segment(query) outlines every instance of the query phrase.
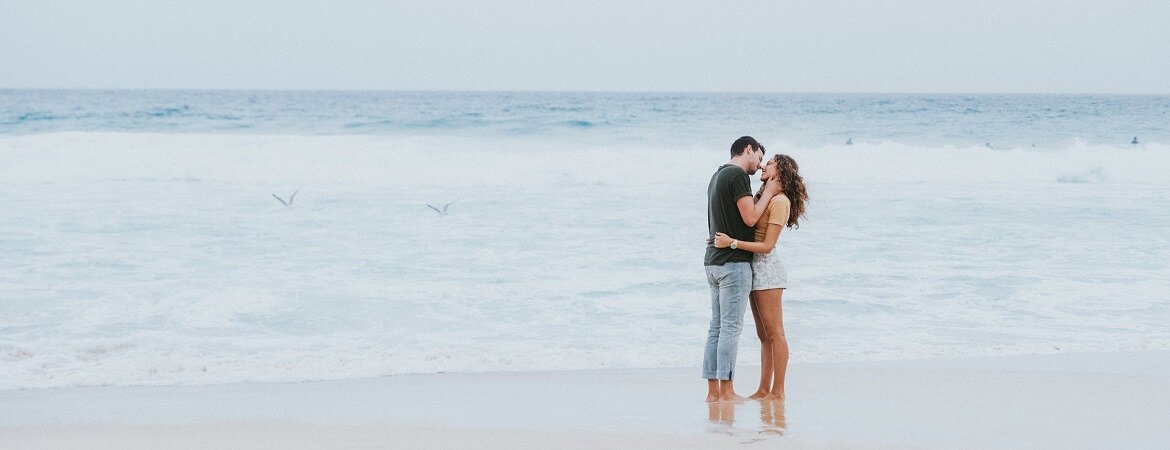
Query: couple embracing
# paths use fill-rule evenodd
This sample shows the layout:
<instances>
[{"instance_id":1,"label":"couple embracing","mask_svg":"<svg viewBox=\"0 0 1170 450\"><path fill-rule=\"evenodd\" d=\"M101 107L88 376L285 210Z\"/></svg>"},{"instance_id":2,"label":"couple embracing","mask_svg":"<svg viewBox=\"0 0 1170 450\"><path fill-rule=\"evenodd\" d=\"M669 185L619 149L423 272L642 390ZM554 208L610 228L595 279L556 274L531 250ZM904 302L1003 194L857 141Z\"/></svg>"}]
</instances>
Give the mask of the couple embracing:
<instances>
[{"instance_id":1,"label":"couple embracing","mask_svg":"<svg viewBox=\"0 0 1170 450\"><path fill-rule=\"evenodd\" d=\"M731 160L716 171L708 187L709 237L704 262L711 293L712 315L703 360L703 377L708 380L707 402L740 400L733 388L735 362L746 309L750 305L761 345L761 377L758 390L749 398L783 398L785 373L788 360L788 347L783 328L781 302L787 276L775 246L782 229L797 227L808 198L805 186L796 163L790 156L778 154L764 162L765 148L751 136L744 136L734 142L730 148ZM749 177L762 169L763 186L752 196Z\"/></svg>"}]
</instances>

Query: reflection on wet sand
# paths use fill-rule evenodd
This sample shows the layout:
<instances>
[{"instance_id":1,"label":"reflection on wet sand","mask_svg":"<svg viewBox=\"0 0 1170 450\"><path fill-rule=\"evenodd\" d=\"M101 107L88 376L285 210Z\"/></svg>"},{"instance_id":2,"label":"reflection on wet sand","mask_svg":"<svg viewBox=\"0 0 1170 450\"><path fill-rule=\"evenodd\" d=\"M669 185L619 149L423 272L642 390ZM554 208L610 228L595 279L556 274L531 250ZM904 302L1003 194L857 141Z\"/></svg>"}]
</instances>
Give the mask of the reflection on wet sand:
<instances>
[{"instance_id":1,"label":"reflection on wet sand","mask_svg":"<svg viewBox=\"0 0 1170 450\"><path fill-rule=\"evenodd\" d=\"M784 405L784 399L759 399L761 411L760 415L762 424L761 432L782 435L786 429L786 423Z\"/></svg>"},{"instance_id":2,"label":"reflection on wet sand","mask_svg":"<svg viewBox=\"0 0 1170 450\"><path fill-rule=\"evenodd\" d=\"M734 423L734 410L736 403L734 402L707 402L708 407L709 419L711 423L725 426L729 428Z\"/></svg>"},{"instance_id":3,"label":"reflection on wet sand","mask_svg":"<svg viewBox=\"0 0 1170 450\"><path fill-rule=\"evenodd\" d=\"M763 434L782 435L786 432L787 426L785 415L784 399L760 399L753 402L708 402L708 419L711 425L710 431L715 433L728 434L738 434L734 424L735 408L740 407L750 408L751 403L758 403L760 410L760 427L758 432ZM742 432L754 429L754 423L741 424L738 432Z\"/></svg>"}]
</instances>

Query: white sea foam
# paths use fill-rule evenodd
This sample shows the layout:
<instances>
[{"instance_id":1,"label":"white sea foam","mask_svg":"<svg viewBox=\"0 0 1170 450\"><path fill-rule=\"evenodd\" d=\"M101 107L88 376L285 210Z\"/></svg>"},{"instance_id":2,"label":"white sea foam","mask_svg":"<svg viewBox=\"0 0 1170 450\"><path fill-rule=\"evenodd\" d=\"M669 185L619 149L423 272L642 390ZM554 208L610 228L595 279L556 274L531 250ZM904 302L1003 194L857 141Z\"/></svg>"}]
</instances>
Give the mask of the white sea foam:
<instances>
[{"instance_id":1,"label":"white sea foam","mask_svg":"<svg viewBox=\"0 0 1170 450\"><path fill-rule=\"evenodd\" d=\"M346 136L295 136L103 133L56 133L0 137L0 179L12 182L51 182L118 179L201 180L240 183L315 183L397 187L484 186L508 186L524 184L591 183L618 185L672 184L704 175L726 160L725 143L715 142L671 147L598 145L537 138ZM764 139L771 153L782 152L796 157L808 179L826 182L870 183L899 182L1153 183L1170 185L1170 146L1158 143L1115 147L1072 141L1060 148L1019 148L1007 149L910 146L893 142L803 148Z\"/></svg>"},{"instance_id":2,"label":"white sea foam","mask_svg":"<svg viewBox=\"0 0 1170 450\"><path fill-rule=\"evenodd\" d=\"M399 373L697 365L710 301L700 261L705 230L704 188L712 170L727 159L720 143L665 148L627 147L531 138L60 133L0 138L0 389L105 384L185 384L349 378ZM1059 149L922 148L892 143L799 149L762 136L770 151L796 156L813 193L803 227L781 237L792 285L785 295L785 319L794 357L803 361L1156 348L1170 345L1170 238L1170 212L1163 206L1170 195L1170 152L1161 144L1116 148L1075 143ZM749 325L742 342L741 363L754 364L758 348ZM301 188L295 207L286 208L270 196ZM439 216L425 206L455 200L448 215Z\"/></svg>"}]
</instances>

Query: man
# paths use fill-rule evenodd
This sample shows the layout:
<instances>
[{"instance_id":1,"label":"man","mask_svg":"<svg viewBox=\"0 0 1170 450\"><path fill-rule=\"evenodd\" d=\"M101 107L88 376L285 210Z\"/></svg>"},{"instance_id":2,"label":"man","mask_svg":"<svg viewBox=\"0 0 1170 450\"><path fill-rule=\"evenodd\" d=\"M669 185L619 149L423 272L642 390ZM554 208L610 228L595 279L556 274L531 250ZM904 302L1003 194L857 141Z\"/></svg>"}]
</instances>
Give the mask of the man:
<instances>
[{"instance_id":1,"label":"man","mask_svg":"<svg viewBox=\"0 0 1170 450\"><path fill-rule=\"evenodd\" d=\"M712 316L704 353L703 375L708 381L708 402L737 400L743 398L735 395L732 382L739 338L752 284L751 253L737 248L735 242L728 248L716 248L709 239L704 261L712 298ZM720 167L712 177L708 187L709 238L713 238L716 232L722 232L737 240L752 241L754 237L754 226L765 210L771 198L781 190L778 182L768 182L759 200L752 197L749 176L757 172L763 160L764 149L753 137L743 135L732 144L730 162Z\"/></svg>"}]
</instances>

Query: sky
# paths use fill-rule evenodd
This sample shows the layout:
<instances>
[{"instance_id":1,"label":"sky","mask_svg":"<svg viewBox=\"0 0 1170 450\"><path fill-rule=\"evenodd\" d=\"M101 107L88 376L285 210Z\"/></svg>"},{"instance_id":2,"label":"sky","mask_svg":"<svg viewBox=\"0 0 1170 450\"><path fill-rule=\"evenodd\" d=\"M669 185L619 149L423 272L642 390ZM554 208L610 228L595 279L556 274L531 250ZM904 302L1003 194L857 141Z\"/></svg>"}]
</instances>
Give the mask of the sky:
<instances>
[{"instance_id":1,"label":"sky","mask_svg":"<svg viewBox=\"0 0 1170 450\"><path fill-rule=\"evenodd\" d=\"M526 1L188 0L3 0L0 4L0 88L100 88L621 91L762 92L1170 93L1170 1L930 1L914 0L724 1L538 0Z\"/></svg>"}]
</instances>

